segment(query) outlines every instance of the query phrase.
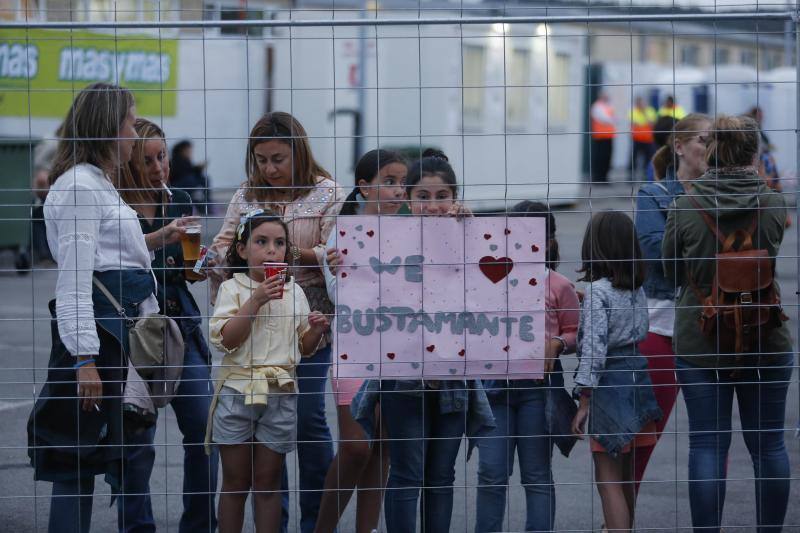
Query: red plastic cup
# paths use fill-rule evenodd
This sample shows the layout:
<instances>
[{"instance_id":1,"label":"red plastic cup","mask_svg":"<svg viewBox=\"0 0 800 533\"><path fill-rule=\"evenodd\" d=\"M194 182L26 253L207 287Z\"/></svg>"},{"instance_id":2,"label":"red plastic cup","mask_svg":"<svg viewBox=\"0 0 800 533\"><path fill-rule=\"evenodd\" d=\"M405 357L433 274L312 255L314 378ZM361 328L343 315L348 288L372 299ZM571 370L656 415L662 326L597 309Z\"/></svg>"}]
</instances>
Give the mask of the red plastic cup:
<instances>
[{"instance_id":1,"label":"red plastic cup","mask_svg":"<svg viewBox=\"0 0 800 533\"><path fill-rule=\"evenodd\" d=\"M265 279L268 279L277 275L280 275L283 281L285 282L285 278L288 265L289 264L281 262L279 263L265 262L263 264L265 275ZM281 292L281 299L283 295L283 292Z\"/></svg>"}]
</instances>

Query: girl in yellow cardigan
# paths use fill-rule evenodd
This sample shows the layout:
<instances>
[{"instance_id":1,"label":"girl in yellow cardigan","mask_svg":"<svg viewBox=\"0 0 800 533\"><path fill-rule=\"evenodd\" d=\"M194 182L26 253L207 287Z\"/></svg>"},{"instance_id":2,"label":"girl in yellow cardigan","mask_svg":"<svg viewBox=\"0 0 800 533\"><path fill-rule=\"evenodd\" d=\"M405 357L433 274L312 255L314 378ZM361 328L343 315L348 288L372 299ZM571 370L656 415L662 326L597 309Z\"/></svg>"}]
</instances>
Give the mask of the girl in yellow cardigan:
<instances>
[{"instance_id":1,"label":"girl in yellow cardigan","mask_svg":"<svg viewBox=\"0 0 800 533\"><path fill-rule=\"evenodd\" d=\"M303 289L281 273L265 279L264 262L288 262L289 243L287 229L279 216L258 209L242 218L226 259L233 276L221 285L210 327L211 343L225 353L212 407L209 426L212 441L219 445L223 476L218 515L220 533L242 531L244 508L249 491L253 490L256 531L277 531L280 525L281 503L280 482L285 455L296 447L296 403L295 368L301 357L313 355L329 326L328 318L316 311L311 312Z\"/></svg>"}]
</instances>

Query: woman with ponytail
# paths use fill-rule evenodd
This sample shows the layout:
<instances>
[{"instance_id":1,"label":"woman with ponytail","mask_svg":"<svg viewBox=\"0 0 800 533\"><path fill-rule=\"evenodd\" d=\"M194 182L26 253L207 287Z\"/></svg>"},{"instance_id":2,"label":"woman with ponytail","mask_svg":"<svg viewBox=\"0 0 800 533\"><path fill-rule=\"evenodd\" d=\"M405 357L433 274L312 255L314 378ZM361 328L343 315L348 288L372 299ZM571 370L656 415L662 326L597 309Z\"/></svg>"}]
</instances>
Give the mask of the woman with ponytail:
<instances>
[{"instance_id":1,"label":"woman with ponytail","mask_svg":"<svg viewBox=\"0 0 800 533\"><path fill-rule=\"evenodd\" d=\"M643 186L638 193L635 223L640 245L646 260L646 278L643 286L648 300L649 330L646 339L639 346L640 351L646 359L656 398L664 415L656 424L657 438L661 435L676 400L678 389L675 377L675 365L672 347L673 325L675 313L675 288L673 282L664 278L661 250L668 210L673 200L684 192L684 185L699 177L706 170L705 153L711 122L707 116L700 114L691 114L676 123L664 146L657 151L652 160L656 180ZM634 461L637 491L655 445L637 448Z\"/></svg>"}]
</instances>

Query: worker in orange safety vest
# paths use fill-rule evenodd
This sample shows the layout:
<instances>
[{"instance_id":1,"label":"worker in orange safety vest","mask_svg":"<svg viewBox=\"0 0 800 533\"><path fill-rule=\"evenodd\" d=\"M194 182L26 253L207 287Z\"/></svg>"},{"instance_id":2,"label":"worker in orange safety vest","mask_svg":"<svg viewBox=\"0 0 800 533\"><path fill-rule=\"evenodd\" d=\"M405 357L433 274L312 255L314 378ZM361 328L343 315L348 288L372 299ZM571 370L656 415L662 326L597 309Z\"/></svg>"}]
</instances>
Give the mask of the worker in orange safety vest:
<instances>
[{"instance_id":1,"label":"worker in orange safety vest","mask_svg":"<svg viewBox=\"0 0 800 533\"><path fill-rule=\"evenodd\" d=\"M654 108L646 104L645 99L640 96L635 98L634 105L629 115L631 127L632 146L631 159L631 180L645 177L647 165L654 152L654 136L653 127L658 117Z\"/></svg>"},{"instance_id":2,"label":"worker in orange safety vest","mask_svg":"<svg viewBox=\"0 0 800 533\"><path fill-rule=\"evenodd\" d=\"M609 171L611 167L613 141L616 134L615 121L615 114L607 93L601 92L596 101L592 104L590 112L591 122L591 182L602 183L607 182Z\"/></svg>"}]
</instances>

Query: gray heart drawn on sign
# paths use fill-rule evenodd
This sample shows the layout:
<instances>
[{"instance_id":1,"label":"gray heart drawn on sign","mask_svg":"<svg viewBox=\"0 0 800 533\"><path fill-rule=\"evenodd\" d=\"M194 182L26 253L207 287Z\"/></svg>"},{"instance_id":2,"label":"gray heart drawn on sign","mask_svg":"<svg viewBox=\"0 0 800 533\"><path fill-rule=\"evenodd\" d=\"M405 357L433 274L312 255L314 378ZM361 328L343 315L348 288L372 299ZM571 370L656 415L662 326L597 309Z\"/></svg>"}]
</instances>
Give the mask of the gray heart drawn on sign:
<instances>
[{"instance_id":1,"label":"gray heart drawn on sign","mask_svg":"<svg viewBox=\"0 0 800 533\"><path fill-rule=\"evenodd\" d=\"M520 243L515 243L515 249L519 250L522 246Z\"/></svg>"},{"instance_id":2,"label":"gray heart drawn on sign","mask_svg":"<svg viewBox=\"0 0 800 533\"><path fill-rule=\"evenodd\" d=\"M491 251L496 251L498 247L497 245L493 244L489 246Z\"/></svg>"},{"instance_id":3,"label":"gray heart drawn on sign","mask_svg":"<svg viewBox=\"0 0 800 533\"><path fill-rule=\"evenodd\" d=\"M513 279L508 282L512 285L510 286L516 287L518 284L518 279Z\"/></svg>"},{"instance_id":4,"label":"gray heart drawn on sign","mask_svg":"<svg viewBox=\"0 0 800 533\"><path fill-rule=\"evenodd\" d=\"M355 230L360 231L364 230L362 225L357 225L355 228Z\"/></svg>"}]
</instances>

